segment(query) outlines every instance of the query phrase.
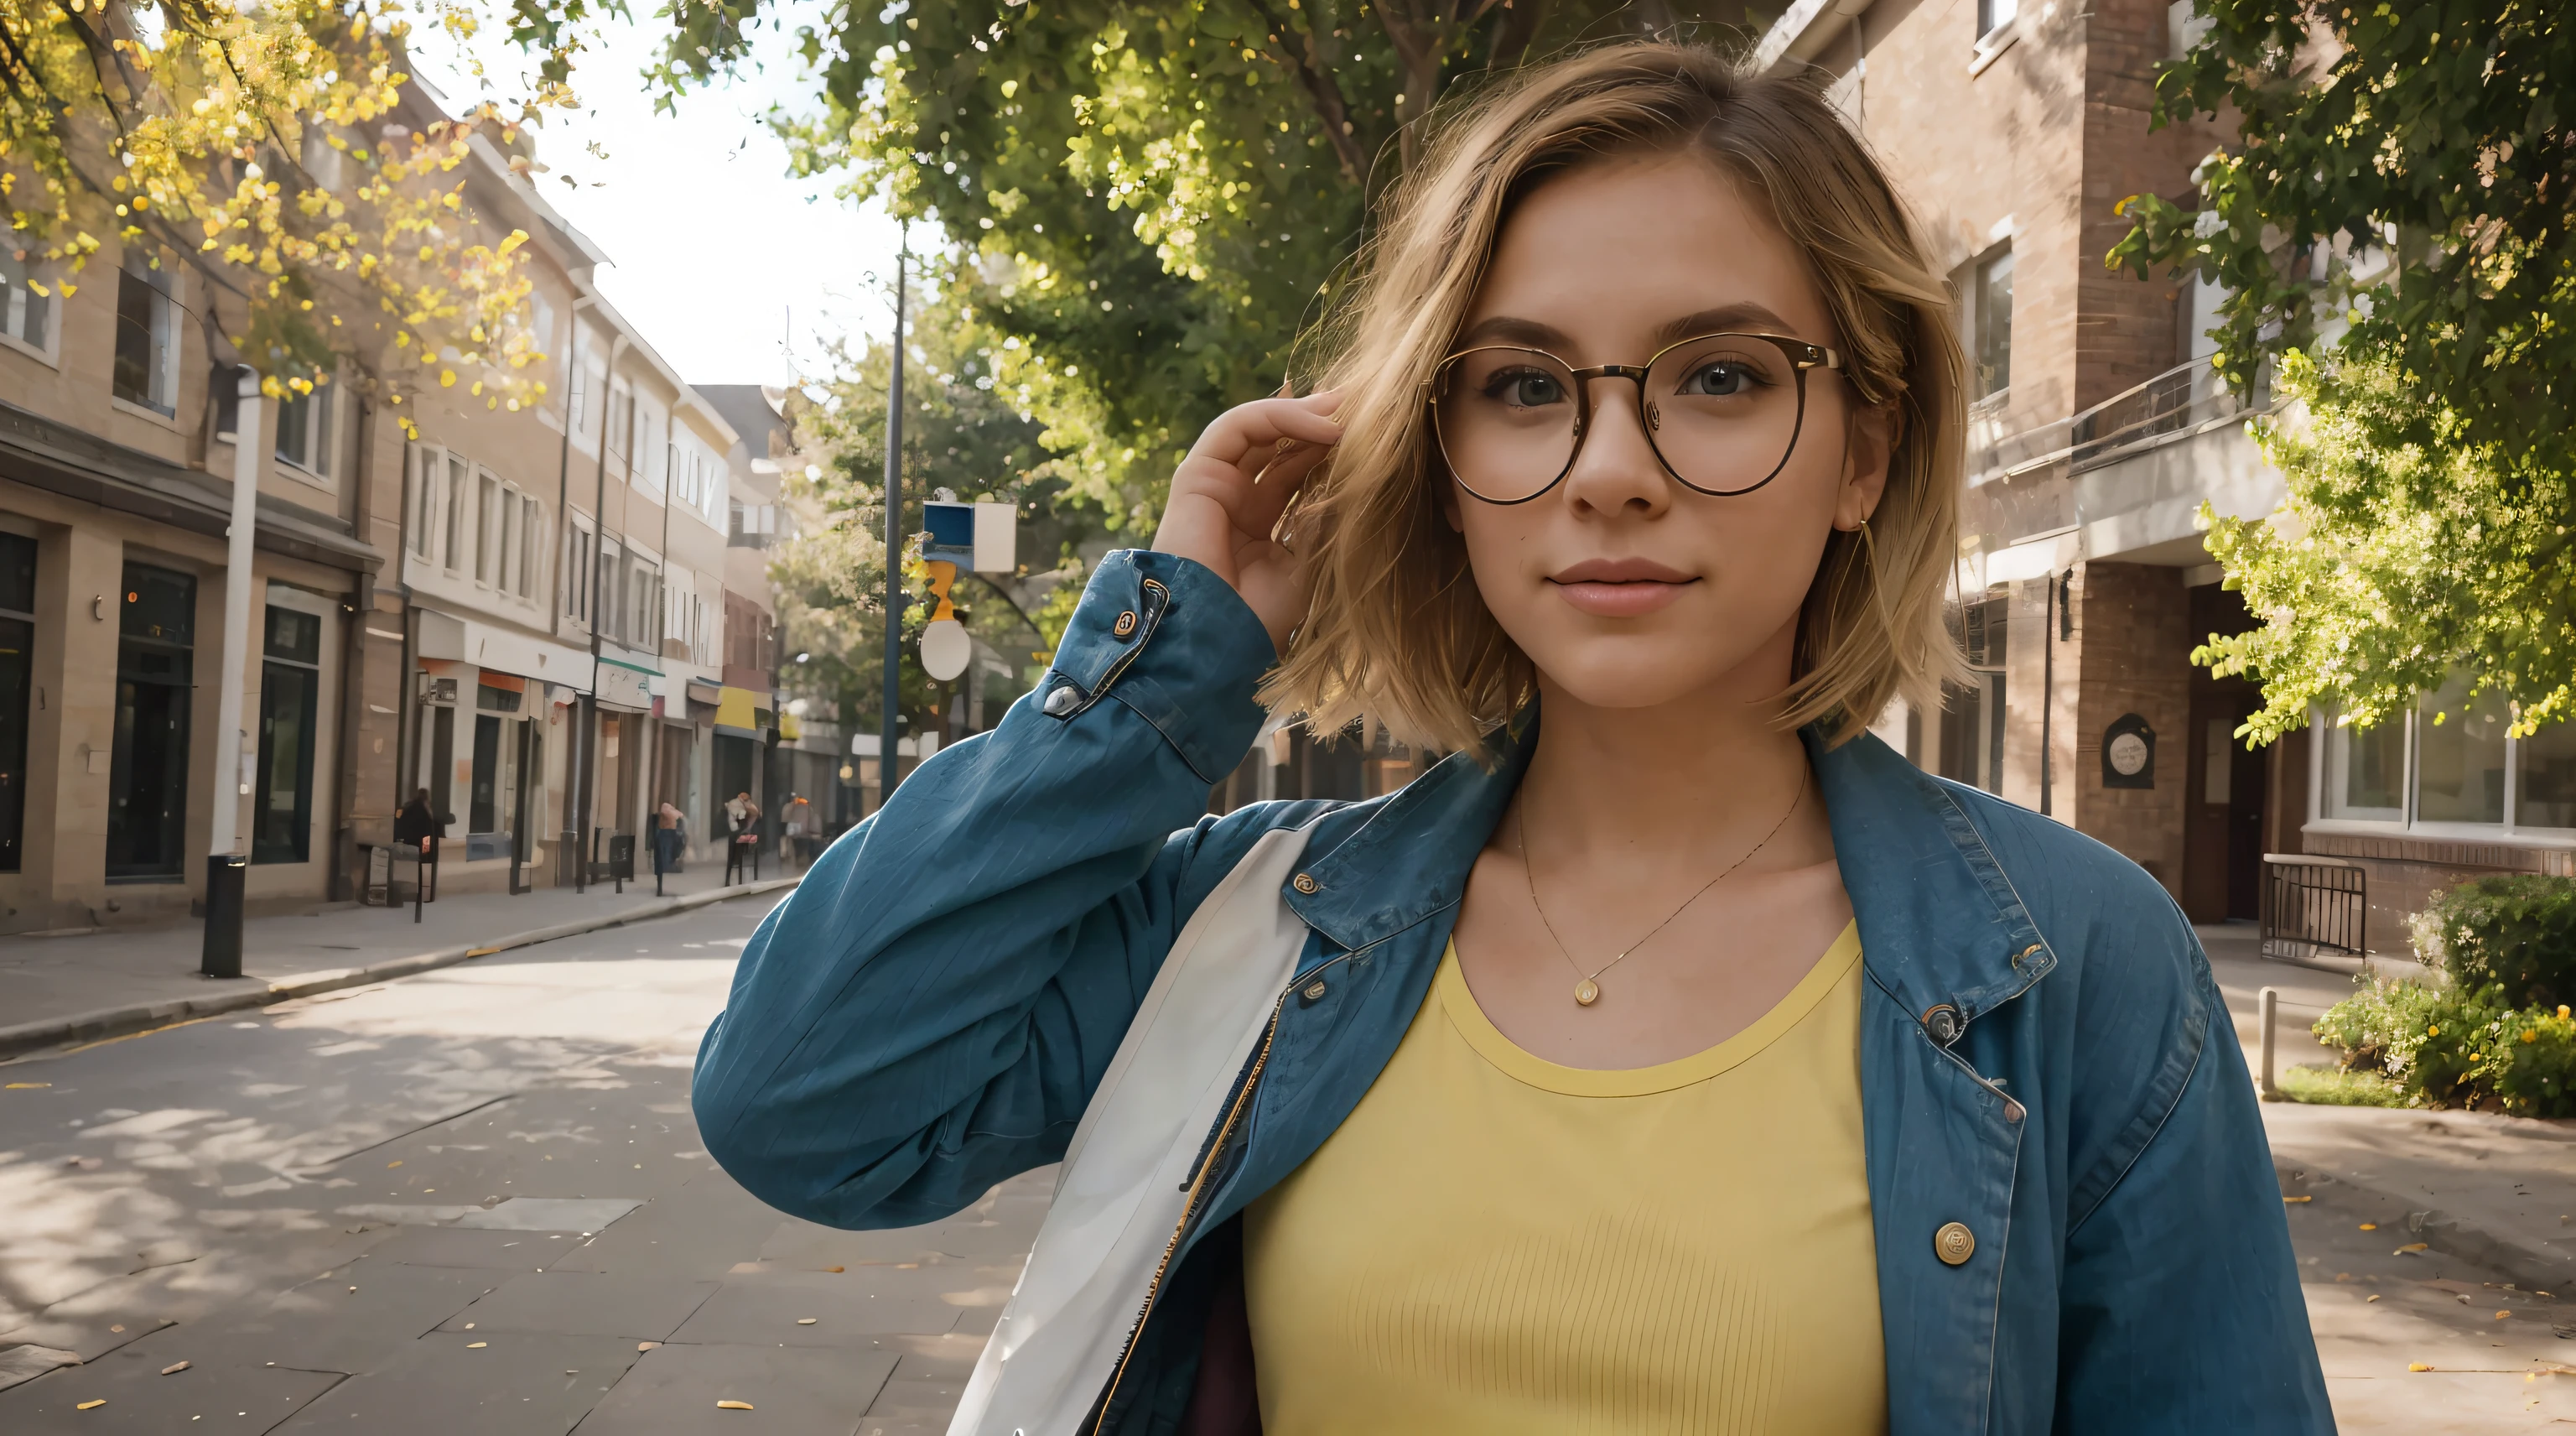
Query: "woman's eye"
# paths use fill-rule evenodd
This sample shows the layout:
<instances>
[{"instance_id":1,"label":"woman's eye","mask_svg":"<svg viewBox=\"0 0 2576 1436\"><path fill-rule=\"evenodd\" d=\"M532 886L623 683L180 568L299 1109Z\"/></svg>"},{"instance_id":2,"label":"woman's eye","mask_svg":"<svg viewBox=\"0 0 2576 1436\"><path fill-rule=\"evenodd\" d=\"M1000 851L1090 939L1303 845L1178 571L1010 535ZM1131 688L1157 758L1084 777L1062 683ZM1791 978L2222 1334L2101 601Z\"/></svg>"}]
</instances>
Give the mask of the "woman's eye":
<instances>
[{"instance_id":1,"label":"woman's eye","mask_svg":"<svg viewBox=\"0 0 2576 1436\"><path fill-rule=\"evenodd\" d=\"M1714 361L1701 364L1688 373L1679 387L1680 394L1699 396L1728 397L1743 394L1753 387L1755 380L1744 366L1734 361Z\"/></svg>"},{"instance_id":2,"label":"woman's eye","mask_svg":"<svg viewBox=\"0 0 2576 1436\"><path fill-rule=\"evenodd\" d=\"M1540 407L1560 402L1564 396L1563 386L1555 376L1541 371L1524 370L1497 375L1487 386L1487 392L1502 402L1517 407Z\"/></svg>"}]
</instances>

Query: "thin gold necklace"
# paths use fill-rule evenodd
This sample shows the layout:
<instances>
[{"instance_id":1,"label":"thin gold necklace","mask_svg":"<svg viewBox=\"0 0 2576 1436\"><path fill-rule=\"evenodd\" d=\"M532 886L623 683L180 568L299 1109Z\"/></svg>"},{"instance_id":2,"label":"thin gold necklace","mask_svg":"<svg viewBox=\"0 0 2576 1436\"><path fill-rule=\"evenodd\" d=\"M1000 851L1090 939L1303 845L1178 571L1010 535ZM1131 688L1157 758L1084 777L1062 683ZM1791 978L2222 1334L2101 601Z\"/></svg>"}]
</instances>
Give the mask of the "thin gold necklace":
<instances>
[{"instance_id":1,"label":"thin gold necklace","mask_svg":"<svg viewBox=\"0 0 2576 1436\"><path fill-rule=\"evenodd\" d=\"M1579 977L1573 996L1578 1006L1591 1007L1601 996L1597 979L1655 936L1702 896L1760 852L1784 826L1802 803L1808 777L1802 768L1800 784L1788 809L1764 838L1690 896L1646 934L1626 946L1609 962L1588 974L1576 963L1545 913L1536 891L1534 871L1526 849L1526 811L1529 804L1525 794L1515 812L1516 846L1523 865L1525 881L1532 905L1560 954Z\"/></svg>"}]
</instances>

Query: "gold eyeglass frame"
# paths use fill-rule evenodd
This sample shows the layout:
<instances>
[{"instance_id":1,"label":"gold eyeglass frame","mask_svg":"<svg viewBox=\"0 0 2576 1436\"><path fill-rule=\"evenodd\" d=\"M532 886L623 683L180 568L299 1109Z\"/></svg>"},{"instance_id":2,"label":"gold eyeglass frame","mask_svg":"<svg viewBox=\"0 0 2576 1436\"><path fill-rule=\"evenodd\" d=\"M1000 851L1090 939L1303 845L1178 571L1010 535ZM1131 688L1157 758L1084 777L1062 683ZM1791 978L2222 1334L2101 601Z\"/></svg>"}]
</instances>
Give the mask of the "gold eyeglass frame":
<instances>
[{"instance_id":1,"label":"gold eyeglass frame","mask_svg":"<svg viewBox=\"0 0 2576 1436\"><path fill-rule=\"evenodd\" d=\"M1711 497L1734 497L1760 490L1784 470L1803 432L1808 370L1823 369L1849 375L1837 350L1788 336L1749 331L1714 331L1685 337L1657 351L1642 365L1610 364L1578 368L1549 351L1529 345L1496 344L1475 346L1446 355L1419 387L1436 445L1453 481L1470 495L1495 506L1514 506L1540 499L1564 481L1579 459L1592 419L1591 380L1606 378L1629 379L1638 386L1642 431L1661 468L1673 481L1695 493ZM1723 490L1704 488L1679 475L1654 439L1660 420L1659 409L1645 391L1645 381L1655 365L1673 351L1714 339L1736 339L1767 343L1782 351L1796 377L1797 416L1789 440L1773 470L1751 485ZM1500 500L1481 493L1463 478L1447 450L1438 418L1441 382L1458 362L1480 352L1507 351L1540 355L1563 367L1574 381L1577 409L1573 447L1561 471L1546 484L1524 497Z\"/></svg>"}]
</instances>

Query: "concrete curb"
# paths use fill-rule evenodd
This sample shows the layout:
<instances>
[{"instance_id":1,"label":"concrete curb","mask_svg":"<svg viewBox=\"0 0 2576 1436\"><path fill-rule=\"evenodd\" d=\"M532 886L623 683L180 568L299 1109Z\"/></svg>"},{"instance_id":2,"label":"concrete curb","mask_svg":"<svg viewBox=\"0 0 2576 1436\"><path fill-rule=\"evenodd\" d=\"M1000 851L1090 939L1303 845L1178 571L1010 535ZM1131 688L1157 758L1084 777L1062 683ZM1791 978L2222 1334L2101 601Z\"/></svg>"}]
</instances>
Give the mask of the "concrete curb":
<instances>
[{"instance_id":1,"label":"concrete curb","mask_svg":"<svg viewBox=\"0 0 2576 1436\"><path fill-rule=\"evenodd\" d=\"M58 1046L129 1035L176 1023L431 971L517 948L675 914L737 898L760 895L797 886L800 876L737 885L670 899L648 906L545 927L480 943L443 948L356 967L315 972L272 983L239 987L208 996L95 1010L66 1017L0 1027L0 1061Z\"/></svg>"}]
</instances>

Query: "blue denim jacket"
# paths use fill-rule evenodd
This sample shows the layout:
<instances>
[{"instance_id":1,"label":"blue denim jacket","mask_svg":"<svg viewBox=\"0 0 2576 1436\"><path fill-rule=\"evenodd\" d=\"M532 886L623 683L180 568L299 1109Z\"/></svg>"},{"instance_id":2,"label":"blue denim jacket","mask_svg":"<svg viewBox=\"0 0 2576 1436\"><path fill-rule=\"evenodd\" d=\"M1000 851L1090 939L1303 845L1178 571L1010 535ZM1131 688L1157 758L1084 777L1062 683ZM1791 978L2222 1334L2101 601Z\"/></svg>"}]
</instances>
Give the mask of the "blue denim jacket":
<instances>
[{"instance_id":1,"label":"blue denim jacket","mask_svg":"<svg viewBox=\"0 0 2576 1436\"><path fill-rule=\"evenodd\" d=\"M1252 693L1275 654L1260 624L1228 586L1203 567L1156 552L1120 552L1094 574L1045 683L991 731L942 750L875 816L838 840L754 936L700 1055L693 1095L706 1146L745 1187L785 1211L844 1228L905 1226L949 1215L1004 1178L1059 1159L1176 933L1209 891L1265 831L1306 827L1305 859L1280 896L1311 930L1247 1107L1212 1153L1207 1190L1097 1424L1121 1434L1174 1431L1189 1398L1212 1296L1239 1258L1227 1220L1299 1166L1354 1108L1406 1031L1436 971L1468 874L1527 762L1529 733L1514 735L1492 771L1454 757L1394 795L1359 803L1286 802L1205 817L1206 794L1247 752L1263 719ZM2127 859L2051 820L1923 773L1868 736L1832 749L1808 742L1865 953L1861 1080L1892 1433L2308 1433L2333 1429L2250 1077L2202 951L2168 894ZM1955 1266L1935 1252L1936 1231L1966 1226L1975 1250Z\"/></svg>"}]
</instances>

